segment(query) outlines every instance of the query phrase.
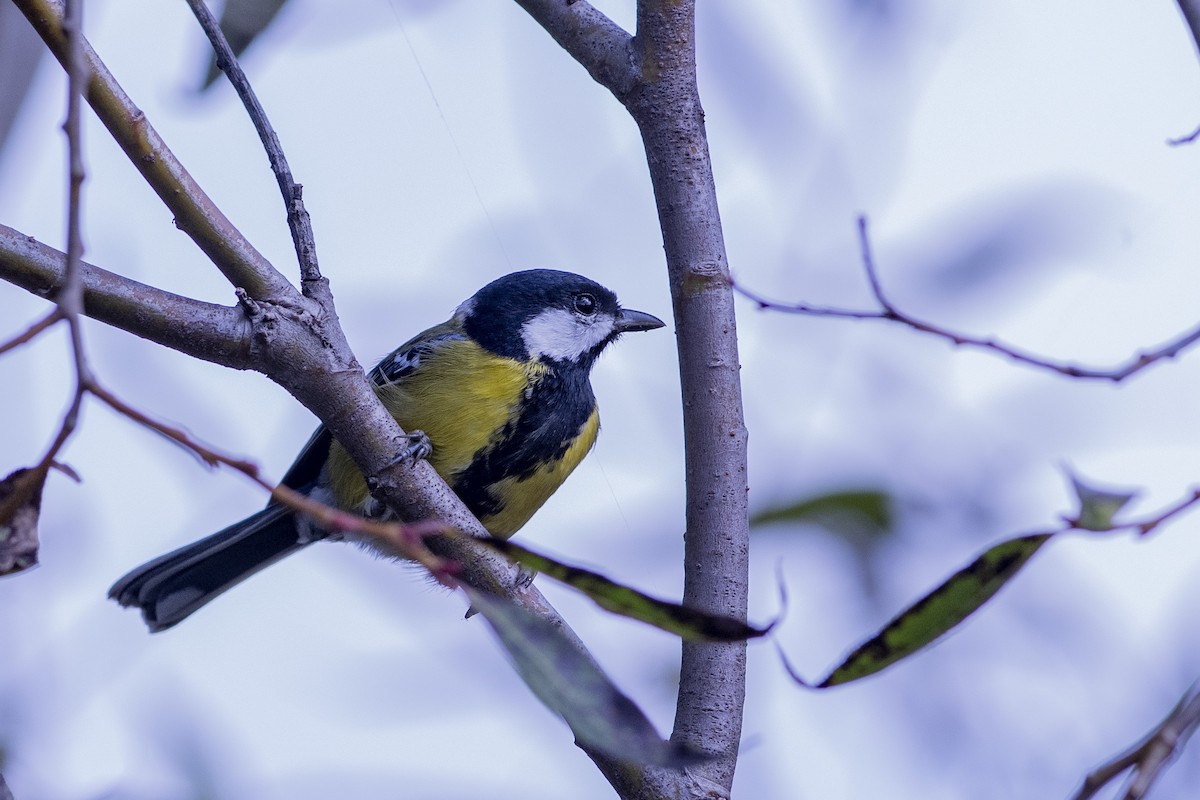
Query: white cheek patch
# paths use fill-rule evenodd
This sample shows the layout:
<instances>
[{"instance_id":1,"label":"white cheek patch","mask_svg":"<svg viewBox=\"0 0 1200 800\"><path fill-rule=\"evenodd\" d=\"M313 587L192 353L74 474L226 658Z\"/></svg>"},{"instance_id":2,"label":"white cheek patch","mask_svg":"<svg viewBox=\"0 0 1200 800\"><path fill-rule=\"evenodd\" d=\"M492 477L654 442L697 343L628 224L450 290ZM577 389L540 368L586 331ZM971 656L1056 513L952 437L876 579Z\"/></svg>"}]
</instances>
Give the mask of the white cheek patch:
<instances>
[{"instance_id":1,"label":"white cheek patch","mask_svg":"<svg viewBox=\"0 0 1200 800\"><path fill-rule=\"evenodd\" d=\"M524 343L531 356L561 361L573 360L599 345L611 336L615 323L615 316L601 312L591 317L584 317L560 308L546 309L525 323L521 330Z\"/></svg>"}]
</instances>

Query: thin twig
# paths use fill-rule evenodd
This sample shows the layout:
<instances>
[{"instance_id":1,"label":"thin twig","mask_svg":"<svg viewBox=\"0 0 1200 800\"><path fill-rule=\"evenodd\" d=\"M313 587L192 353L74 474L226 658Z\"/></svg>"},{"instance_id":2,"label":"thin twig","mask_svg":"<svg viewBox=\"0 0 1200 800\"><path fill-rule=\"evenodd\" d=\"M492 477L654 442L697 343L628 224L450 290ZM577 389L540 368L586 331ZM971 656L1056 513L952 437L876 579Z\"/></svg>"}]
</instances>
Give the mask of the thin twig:
<instances>
[{"instance_id":1,"label":"thin twig","mask_svg":"<svg viewBox=\"0 0 1200 800\"><path fill-rule=\"evenodd\" d=\"M47 315L31 324L26 330L16 335L7 341L0 344L0 355L30 341L43 331L47 329L62 319L60 311L56 305Z\"/></svg>"},{"instance_id":2,"label":"thin twig","mask_svg":"<svg viewBox=\"0 0 1200 800\"><path fill-rule=\"evenodd\" d=\"M1087 800L1126 771L1131 772L1122 796L1126 800L1141 800L1164 770L1182 751L1190 737L1200 725L1200 691L1197 684L1193 684L1166 718L1140 742L1089 773L1071 800Z\"/></svg>"},{"instance_id":3,"label":"thin twig","mask_svg":"<svg viewBox=\"0 0 1200 800\"><path fill-rule=\"evenodd\" d=\"M86 84L86 69L83 58L82 0L66 0L62 23L67 42L67 111L64 126L67 144L68 182L67 233L67 255L62 285L56 297L58 315L68 324L76 380L72 398L55 439L34 470L43 478L58 454L75 429L87 386L92 381L82 340L81 320L83 309L83 284L80 276L82 257L81 211L82 188L86 175L82 157L82 136L79 101Z\"/></svg>"},{"instance_id":4,"label":"thin twig","mask_svg":"<svg viewBox=\"0 0 1200 800\"><path fill-rule=\"evenodd\" d=\"M74 432L91 376L84 351L80 322L83 311L83 283L80 276L82 259L82 239L80 225L82 186L86 176L82 156L79 100L86 83L86 72L83 56L82 0L67 0L63 10L61 27L65 42L64 64L68 78L66 112L63 128L67 144L67 248L63 279L55 298L57 307L51 314L5 345L0 352L29 339L59 319L65 320L69 328L76 381L71 399L55 437L38 463L13 485L13 490L0 506L0 519L8 521L16 509L31 503L36 505L49 470L56 465L56 457Z\"/></svg>"},{"instance_id":5,"label":"thin twig","mask_svg":"<svg viewBox=\"0 0 1200 800\"><path fill-rule=\"evenodd\" d=\"M191 452L210 466L225 465L239 472L267 491L279 502L314 519L321 527L333 531L362 533L388 542L405 557L424 565L434 577L447 585L456 568L449 562L434 555L424 544L424 537L446 532L446 526L436 520L409 524L374 520L327 505L286 486L273 484L263 478L257 465L250 460L225 454L192 439L185 431L155 419L133 407L93 380L87 388L90 393L120 414Z\"/></svg>"},{"instance_id":6,"label":"thin twig","mask_svg":"<svg viewBox=\"0 0 1200 800\"><path fill-rule=\"evenodd\" d=\"M804 303L787 303L774 301L735 283L733 289L763 309L814 316L891 321L946 340L957 346L965 346L985 350L1031 366L1051 371L1076 379L1101 380L1119 383L1158 362L1174 358L1200 339L1200 326L1195 327L1155 349L1136 353L1123 365L1104 368L1089 367L1053 360L1027 352L995 338L974 336L955 331L916 317L898 308L883 291L871 250L866 217L859 217L858 222L861 256L873 298L880 306L880 310L859 310L817 306Z\"/></svg>"},{"instance_id":7,"label":"thin twig","mask_svg":"<svg viewBox=\"0 0 1200 800\"><path fill-rule=\"evenodd\" d=\"M1168 521L1196 506L1200 501L1200 488L1193 488L1182 499L1158 512L1140 518L1114 524L1106 531L1131 531L1143 536L1150 533ZM1068 530L1087 530L1080 527L1077 520L1068 520Z\"/></svg>"},{"instance_id":8,"label":"thin twig","mask_svg":"<svg viewBox=\"0 0 1200 800\"><path fill-rule=\"evenodd\" d=\"M289 226L300 266L302 282L320 280L321 275L317 260L315 240L310 217L302 201L302 185L295 183L279 139L216 19L203 0L187 0L195 16L208 37L216 55L216 66L225 73L246 109L261 139L284 200Z\"/></svg>"},{"instance_id":9,"label":"thin twig","mask_svg":"<svg viewBox=\"0 0 1200 800\"><path fill-rule=\"evenodd\" d=\"M191 237L234 286L245 288L256 299L289 297L295 290L219 209L174 155L143 113L131 100L88 43L83 41L84 60L89 66L86 99L115 141L172 213L177 227ZM65 66L69 58L61 24L62 0L13 0L54 54Z\"/></svg>"},{"instance_id":10,"label":"thin twig","mask_svg":"<svg viewBox=\"0 0 1200 800\"><path fill-rule=\"evenodd\" d=\"M1199 127L1190 133L1183 136L1168 139L1166 143L1170 146L1179 146L1191 144L1200 138L1200 127Z\"/></svg>"}]
</instances>

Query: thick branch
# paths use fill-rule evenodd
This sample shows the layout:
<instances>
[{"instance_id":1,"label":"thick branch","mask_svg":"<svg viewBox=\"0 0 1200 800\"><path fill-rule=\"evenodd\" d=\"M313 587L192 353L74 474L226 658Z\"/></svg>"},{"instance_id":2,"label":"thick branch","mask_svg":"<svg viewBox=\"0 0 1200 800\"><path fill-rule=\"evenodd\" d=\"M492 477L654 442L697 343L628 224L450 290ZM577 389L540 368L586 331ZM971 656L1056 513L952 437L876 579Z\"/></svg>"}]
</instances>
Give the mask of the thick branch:
<instances>
[{"instance_id":1,"label":"thick branch","mask_svg":"<svg viewBox=\"0 0 1200 800\"><path fill-rule=\"evenodd\" d=\"M201 359L238 369L254 368L250 356L250 328L241 310L186 298L132 280L87 263L82 263L80 277L84 290L84 311L88 316L146 339ZM12 229L0 224L0 277L39 296L54 299L65 278L66 255Z\"/></svg>"},{"instance_id":2,"label":"thick branch","mask_svg":"<svg viewBox=\"0 0 1200 800\"><path fill-rule=\"evenodd\" d=\"M595 81L610 90L620 99L633 89L640 77L631 35L585 0L517 0L518 4L544 28L558 44L586 69Z\"/></svg>"},{"instance_id":3,"label":"thick branch","mask_svg":"<svg viewBox=\"0 0 1200 800\"><path fill-rule=\"evenodd\" d=\"M124 92L89 44L84 41L84 58L90 76L86 98L98 117L144 178L174 215L176 225L193 239L233 285L243 288L254 298L282 298L294 290L215 205L175 157L142 113ZM61 64L67 64L67 42L61 27L62 9L60 0L14 0Z\"/></svg>"},{"instance_id":4,"label":"thick branch","mask_svg":"<svg viewBox=\"0 0 1200 800\"><path fill-rule=\"evenodd\" d=\"M684 604L706 612L745 619L748 593L747 433L743 419L734 304L710 158L696 80L694 1L644 0L638 4L638 40L642 49L644 83L627 98L626 105L641 129L663 234L675 314L683 400L687 494ZM737 758L745 690L745 644L685 643L673 738L720 757L691 771L730 791Z\"/></svg>"},{"instance_id":5,"label":"thick branch","mask_svg":"<svg viewBox=\"0 0 1200 800\"><path fill-rule=\"evenodd\" d=\"M734 304L695 72L694 0L641 0L638 4L638 32L634 40L625 40L623 31L585 2L516 0L550 35L625 105L641 129L662 228L676 321L683 399L687 493L684 603L701 611L745 619L748 591L747 433L743 421ZM745 644L685 643L673 739L719 757L684 774L622 770L592 756L622 797L716 797L729 795L737 758L744 700Z\"/></svg>"}]
</instances>

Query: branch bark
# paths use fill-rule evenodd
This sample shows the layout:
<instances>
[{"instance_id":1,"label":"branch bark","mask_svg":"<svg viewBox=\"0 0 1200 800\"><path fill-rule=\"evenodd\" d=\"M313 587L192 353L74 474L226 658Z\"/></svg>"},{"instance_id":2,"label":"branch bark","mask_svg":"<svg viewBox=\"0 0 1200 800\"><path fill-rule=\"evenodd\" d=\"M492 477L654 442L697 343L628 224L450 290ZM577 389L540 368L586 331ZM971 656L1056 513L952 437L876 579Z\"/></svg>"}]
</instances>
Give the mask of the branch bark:
<instances>
[{"instance_id":1,"label":"branch bark","mask_svg":"<svg viewBox=\"0 0 1200 800\"><path fill-rule=\"evenodd\" d=\"M80 278L84 291L84 311L88 316L146 339L200 359L237 369L255 368L251 355L251 327L240 309L211 304L173 294L116 274L85 262L81 266ZM65 254L11 228L0 224L0 277L38 296L54 299L65 281Z\"/></svg>"},{"instance_id":2,"label":"branch bark","mask_svg":"<svg viewBox=\"0 0 1200 800\"><path fill-rule=\"evenodd\" d=\"M635 87L641 76L631 35L585 0L568 1L560 0L515 0L518 4L543 27L560 46L585 68L596 82L607 88L620 98Z\"/></svg>"},{"instance_id":3,"label":"branch bark","mask_svg":"<svg viewBox=\"0 0 1200 800\"><path fill-rule=\"evenodd\" d=\"M684 604L699 610L744 619L747 611L749 549L747 481L747 434L743 418L734 301L696 77L694 3L645 0L639 3L637 41L642 53L642 84L624 100L642 134L662 228L676 322L683 405L687 491ZM720 757L694 770L729 791L736 765L745 693L745 644L684 643L674 738Z\"/></svg>"},{"instance_id":4,"label":"branch bark","mask_svg":"<svg viewBox=\"0 0 1200 800\"><path fill-rule=\"evenodd\" d=\"M694 0L640 0L637 13L638 31L633 39L587 3L546 0L516 0L539 24L625 106L641 130L662 231L677 331L684 419L687 496L684 604L699 610L744 619L747 611L749 546L746 461L747 433L743 420L734 301L696 77ZM745 644L685 643L673 739L718 756L681 776L654 771L643 780L613 781L623 797L728 797L736 765L745 689ZM631 53L634 72L628 73L617 54Z\"/></svg>"}]
</instances>

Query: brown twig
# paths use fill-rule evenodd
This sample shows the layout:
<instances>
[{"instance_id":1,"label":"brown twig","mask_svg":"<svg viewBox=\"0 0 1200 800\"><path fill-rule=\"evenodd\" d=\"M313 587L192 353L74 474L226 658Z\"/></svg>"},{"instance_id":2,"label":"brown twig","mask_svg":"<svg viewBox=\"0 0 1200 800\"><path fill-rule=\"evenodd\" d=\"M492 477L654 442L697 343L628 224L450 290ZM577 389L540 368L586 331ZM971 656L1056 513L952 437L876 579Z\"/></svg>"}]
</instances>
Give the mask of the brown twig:
<instances>
[{"instance_id":1,"label":"brown twig","mask_svg":"<svg viewBox=\"0 0 1200 800\"><path fill-rule=\"evenodd\" d=\"M61 19L62 35L65 39L64 65L67 75L66 117L63 126L67 144L67 248L62 282L55 298L56 304L54 311L6 344L0 352L28 340L61 318L68 324L76 380L72 396L57 433L41 459L14 483L11 491L0 506L0 519L7 523L17 509L30 505L37 507L47 474L56 463L56 457L74 432L91 377L84 351L80 321L83 311L84 288L80 275L82 259L81 212L82 186L86 176L82 158L82 135L79 108L79 99L85 85L86 71L83 59L82 0L67 0ZM32 549L36 554L36 539Z\"/></svg>"},{"instance_id":2,"label":"brown twig","mask_svg":"<svg viewBox=\"0 0 1200 800\"><path fill-rule=\"evenodd\" d=\"M422 564L439 581L452 586L451 577L457 569L450 562L434 555L424 544L425 537L447 532L446 526L437 520L407 524L374 520L327 505L286 486L273 484L263 478L257 465L249 460L228 455L195 441L183 430L159 421L130 405L92 379L86 390L118 413L193 453L209 466L223 465L232 468L269 492L279 502L314 519L321 527L331 531L360 533L386 541L404 557Z\"/></svg>"},{"instance_id":3,"label":"brown twig","mask_svg":"<svg viewBox=\"0 0 1200 800\"><path fill-rule=\"evenodd\" d=\"M944 339L955 345L985 350L1027 365L1051 371L1071 378L1108 381L1119 383L1158 362L1176 357L1183 351L1200 340L1200 326L1195 327L1155 349L1134 354L1126 363L1115 367L1098 368L1057 361L1027 352L995 338L974 336L955 331L916 317L898 308L883 291L871 250L866 217L858 217L860 247L864 268L873 297L880 306L879 310L857 310L818 306L802 303L787 303L774 301L735 283L733 289L763 309L814 316L887 320Z\"/></svg>"},{"instance_id":4,"label":"brown twig","mask_svg":"<svg viewBox=\"0 0 1200 800\"><path fill-rule=\"evenodd\" d=\"M1147 535L1170 520L1196 506L1200 501L1200 488L1193 488L1183 498L1162 510L1143 517L1123 522L1115 522L1104 532L1130 531L1142 536ZM1089 530L1082 527L1076 519L1067 519L1067 527L1062 530Z\"/></svg>"},{"instance_id":5,"label":"brown twig","mask_svg":"<svg viewBox=\"0 0 1200 800\"><path fill-rule=\"evenodd\" d=\"M302 201L302 186L295 182L278 137L217 21L203 0L186 0L210 41L216 57L216 66L225 73L242 102L261 139L284 200L289 226L300 266L302 282L319 280L321 276L317 260L315 240L310 217Z\"/></svg>"},{"instance_id":6,"label":"brown twig","mask_svg":"<svg viewBox=\"0 0 1200 800\"><path fill-rule=\"evenodd\" d=\"M84 293L81 277L82 247L81 221L82 189L86 174L82 158L82 136L79 101L86 84L86 68L83 58L82 0L66 0L62 22L63 32L67 41L67 113L63 128L66 136L68 169L67 250L63 283L56 297L58 316L68 324L76 379L74 393L54 441L34 470L43 480L58 453L74 431L91 376L83 344L81 325Z\"/></svg>"},{"instance_id":7,"label":"brown twig","mask_svg":"<svg viewBox=\"0 0 1200 800\"><path fill-rule=\"evenodd\" d=\"M0 343L0 356L5 353L32 340L43 331L47 329L62 319L59 308L55 307L47 315L31 324L26 330L17 334L6 342Z\"/></svg>"},{"instance_id":8,"label":"brown twig","mask_svg":"<svg viewBox=\"0 0 1200 800\"><path fill-rule=\"evenodd\" d=\"M1141 800L1164 770L1182 751L1190 737L1200 725L1200 686L1193 684L1166 718L1140 742L1089 773L1072 800L1088 800L1104 787L1128 771L1129 779L1121 796L1126 800Z\"/></svg>"},{"instance_id":9,"label":"brown twig","mask_svg":"<svg viewBox=\"0 0 1200 800\"><path fill-rule=\"evenodd\" d=\"M1133 529L1141 535L1146 535L1169 520L1195 506L1200 500L1200 489L1193 489L1191 494L1181 500L1176 504L1151 517L1125 524L1118 527Z\"/></svg>"}]
</instances>

